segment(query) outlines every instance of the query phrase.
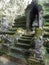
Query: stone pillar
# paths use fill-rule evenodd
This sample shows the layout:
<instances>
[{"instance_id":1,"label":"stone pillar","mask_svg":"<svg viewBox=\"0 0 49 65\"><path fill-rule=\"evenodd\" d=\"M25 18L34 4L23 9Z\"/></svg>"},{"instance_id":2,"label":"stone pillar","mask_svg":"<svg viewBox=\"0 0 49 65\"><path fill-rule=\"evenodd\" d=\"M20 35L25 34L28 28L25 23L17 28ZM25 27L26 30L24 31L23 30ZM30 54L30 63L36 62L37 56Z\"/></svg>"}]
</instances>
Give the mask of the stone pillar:
<instances>
[{"instance_id":1,"label":"stone pillar","mask_svg":"<svg viewBox=\"0 0 49 65\"><path fill-rule=\"evenodd\" d=\"M42 30L43 26L43 12L42 9L39 13L39 28L41 28Z\"/></svg>"},{"instance_id":2,"label":"stone pillar","mask_svg":"<svg viewBox=\"0 0 49 65\"><path fill-rule=\"evenodd\" d=\"M35 58L37 58L39 60L43 60L43 58L42 49L41 49L43 45L43 41L44 43L43 38L42 31L39 27L37 30L36 28L34 39L35 45L34 52L35 56L34 54Z\"/></svg>"}]
</instances>

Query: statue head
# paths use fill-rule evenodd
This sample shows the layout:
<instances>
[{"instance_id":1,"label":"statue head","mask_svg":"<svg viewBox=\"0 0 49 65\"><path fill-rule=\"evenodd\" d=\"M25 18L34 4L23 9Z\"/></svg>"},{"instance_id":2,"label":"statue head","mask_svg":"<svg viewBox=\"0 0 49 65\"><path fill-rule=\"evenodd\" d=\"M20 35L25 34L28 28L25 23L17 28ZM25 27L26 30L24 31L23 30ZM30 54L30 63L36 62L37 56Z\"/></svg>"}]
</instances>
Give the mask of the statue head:
<instances>
[{"instance_id":1,"label":"statue head","mask_svg":"<svg viewBox=\"0 0 49 65\"><path fill-rule=\"evenodd\" d=\"M2 17L2 22L5 22L6 20L6 16L4 14Z\"/></svg>"}]
</instances>

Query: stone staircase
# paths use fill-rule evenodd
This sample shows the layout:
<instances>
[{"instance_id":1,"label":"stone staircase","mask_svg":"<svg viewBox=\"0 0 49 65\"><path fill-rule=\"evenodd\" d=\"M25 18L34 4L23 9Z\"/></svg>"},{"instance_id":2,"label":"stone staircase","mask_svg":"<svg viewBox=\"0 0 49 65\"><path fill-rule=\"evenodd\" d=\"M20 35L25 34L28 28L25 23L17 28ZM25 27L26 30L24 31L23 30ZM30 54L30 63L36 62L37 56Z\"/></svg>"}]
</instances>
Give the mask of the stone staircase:
<instances>
[{"instance_id":1,"label":"stone staircase","mask_svg":"<svg viewBox=\"0 0 49 65\"><path fill-rule=\"evenodd\" d=\"M13 28L19 28L17 27L21 28L26 29L26 16L22 16L19 18L15 19L15 24L14 22Z\"/></svg>"},{"instance_id":2,"label":"stone staircase","mask_svg":"<svg viewBox=\"0 0 49 65\"><path fill-rule=\"evenodd\" d=\"M41 65L39 61L33 58L29 58L30 54L30 50L29 50L32 46L32 50L33 50L34 44L31 45L31 41L34 36L34 34L31 35L29 34L24 35L26 34L23 35L17 39L13 40L16 42L10 43L2 43L3 50L5 55L11 58L10 59L12 58L13 61L14 59L17 63L17 60L23 62L24 62L25 65L28 65L26 64L30 65L34 64L34 65L38 64L36 65ZM17 29L17 28L22 27L20 28L26 29L26 25L25 27L26 23L26 22L21 21L23 22L18 21L20 22L15 22L13 27L12 25L12 29L9 30L10 32L11 33L7 32L9 33L5 32L1 33L2 34L8 34L12 35L15 34L15 33ZM14 33L13 34L13 32L14 32ZM42 63L42 65L43 65L43 64Z\"/></svg>"},{"instance_id":3,"label":"stone staircase","mask_svg":"<svg viewBox=\"0 0 49 65\"><path fill-rule=\"evenodd\" d=\"M48 39L48 41L46 45L46 48L49 54L49 3L44 3L45 10L43 11L45 12L44 17L44 28L43 26L44 32L44 38L47 39Z\"/></svg>"},{"instance_id":4,"label":"stone staircase","mask_svg":"<svg viewBox=\"0 0 49 65\"><path fill-rule=\"evenodd\" d=\"M5 51L5 55L6 55L13 59L13 60L16 59L16 61L19 60L21 61L22 59L22 63L23 61L25 65L27 65L28 62L28 65L34 65L32 64L37 65L45 65L43 64L42 64L37 60L33 58L29 58L30 54L29 48L30 50L31 46L31 41L34 36L34 34L31 35L27 34L26 35L22 35L22 36L17 39L19 40L15 39L14 41L16 42L10 43L2 43L3 49L4 53ZM11 29L9 29L9 31L4 32L6 31L1 31L0 34L5 34L14 35L17 29L17 28L21 28L26 29L26 21L25 23L26 18L25 20L23 19L19 20L18 18L16 21L15 19L15 22ZM49 30L49 22L48 24L49 18L48 20L49 16L49 15L44 15L44 19L45 19L44 23L44 27L43 27L45 32L44 33L44 38L45 38L49 37L49 32L48 34ZM47 9L47 3L46 6L44 3L44 7L45 5ZM32 47L34 47L34 44L32 44ZM24 18L24 17L23 16L23 18ZM33 50L33 49L32 48L32 50Z\"/></svg>"},{"instance_id":5,"label":"stone staircase","mask_svg":"<svg viewBox=\"0 0 49 65\"><path fill-rule=\"evenodd\" d=\"M44 5L45 9L44 13L45 11L44 18L44 27L43 27L45 32L44 33L45 35L44 36L45 38L49 38L49 3L45 3Z\"/></svg>"},{"instance_id":6,"label":"stone staircase","mask_svg":"<svg viewBox=\"0 0 49 65\"><path fill-rule=\"evenodd\" d=\"M19 38L17 42L17 38L15 41L14 45L11 45L8 43L9 44L5 43L2 45L3 47L4 52L5 50L5 54L6 52L8 56L13 57L17 59L23 60L23 61L27 62L27 58L29 57L29 52L30 54L29 49L31 46L30 42L31 44L31 40L33 36L33 35L21 35L23 36Z\"/></svg>"}]
</instances>

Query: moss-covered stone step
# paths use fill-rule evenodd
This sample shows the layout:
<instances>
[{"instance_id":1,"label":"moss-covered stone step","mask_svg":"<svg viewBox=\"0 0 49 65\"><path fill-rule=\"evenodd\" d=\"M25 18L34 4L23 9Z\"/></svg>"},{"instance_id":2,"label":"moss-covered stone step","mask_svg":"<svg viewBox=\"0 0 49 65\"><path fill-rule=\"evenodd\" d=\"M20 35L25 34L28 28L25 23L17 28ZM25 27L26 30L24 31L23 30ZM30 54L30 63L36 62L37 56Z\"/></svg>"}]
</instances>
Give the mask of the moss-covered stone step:
<instances>
[{"instance_id":1,"label":"moss-covered stone step","mask_svg":"<svg viewBox=\"0 0 49 65\"><path fill-rule=\"evenodd\" d=\"M45 7L47 8L43 7L45 8L44 11L44 12L47 11L48 13L49 9L49 8Z\"/></svg>"},{"instance_id":2,"label":"moss-covered stone step","mask_svg":"<svg viewBox=\"0 0 49 65\"><path fill-rule=\"evenodd\" d=\"M25 39L31 40L33 38L31 37L23 36L20 38Z\"/></svg>"},{"instance_id":3,"label":"moss-covered stone step","mask_svg":"<svg viewBox=\"0 0 49 65\"><path fill-rule=\"evenodd\" d=\"M31 40L25 39L18 39L18 42L23 43L25 43L30 44Z\"/></svg>"},{"instance_id":4,"label":"moss-covered stone step","mask_svg":"<svg viewBox=\"0 0 49 65\"><path fill-rule=\"evenodd\" d=\"M11 26L14 28L21 28L26 29L26 27L24 26Z\"/></svg>"},{"instance_id":5,"label":"moss-covered stone step","mask_svg":"<svg viewBox=\"0 0 49 65\"><path fill-rule=\"evenodd\" d=\"M40 61L33 58L34 59L29 58L28 61L28 65L45 65L42 61L42 64Z\"/></svg>"},{"instance_id":6,"label":"moss-covered stone step","mask_svg":"<svg viewBox=\"0 0 49 65\"><path fill-rule=\"evenodd\" d=\"M43 16L45 16L49 15L49 14L48 10L47 13L45 10ZM46 13L45 14L45 12L46 12Z\"/></svg>"},{"instance_id":7,"label":"moss-covered stone step","mask_svg":"<svg viewBox=\"0 0 49 65\"><path fill-rule=\"evenodd\" d=\"M5 43L12 43L12 40L10 39L5 37L6 38L4 38L1 40Z\"/></svg>"},{"instance_id":8,"label":"moss-covered stone step","mask_svg":"<svg viewBox=\"0 0 49 65\"><path fill-rule=\"evenodd\" d=\"M44 18L45 22L49 23L49 19L45 19Z\"/></svg>"},{"instance_id":9,"label":"moss-covered stone step","mask_svg":"<svg viewBox=\"0 0 49 65\"><path fill-rule=\"evenodd\" d=\"M24 18L18 18L20 19L15 19L15 22L20 22L24 21L25 23L26 19Z\"/></svg>"},{"instance_id":10,"label":"moss-covered stone step","mask_svg":"<svg viewBox=\"0 0 49 65\"><path fill-rule=\"evenodd\" d=\"M14 32L10 31L0 31L0 34L7 34L12 35L16 33L13 31Z\"/></svg>"},{"instance_id":11,"label":"moss-covered stone step","mask_svg":"<svg viewBox=\"0 0 49 65\"><path fill-rule=\"evenodd\" d=\"M1 57L4 53L4 52L2 48L2 44L0 42L0 55Z\"/></svg>"},{"instance_id":12,"label":"moss-covered stone step","mask_svg":"<svg viewBox=\"0 0 49 65\"><path fill-rule=\"evenodd\" d=\"M2 43L1 42L2 46L9 47L10 44L8 43Z\"/></svg>"},{"instance_id":13,"label":"moss-covered stone step","mask_svg":"<svg viewBox=\"0 0 49 65\"><path fill-rule=\"evenodd\" d=\"M43 28L44 30L49 32L49 26L44 26Z\"/></svg>"},{"instance_id":14,"label":"moss-covered stone step","mask_svg":"<svg viewBox=\"0 0 49 65\"><path fill-rule=\"evenodd\" d=\"M45 35L49 35L49 32L44 31L46 32L44 32Z\"/></svg>"},{"instance_id":15,"label":"moss-covered stone step","mask_svg":"<svg viewBox=\"0 0 49 65\"><path fill-rule=\"evenodd\" d=\"M22 24L16 24L18 25L14 25L14 27L26 27L26 25Z\"/></svg>"},{"instance_id":16,"label":"moss-covered stone step","mask_svg":"<svg viewBox=\"0 0 49 65\"><path fill-rule=\"evenodd\" d=\"M49 22L45 22L44 25L45 26L49 26Z\"/></svg>"},{"instance_id":17,"label":"moss-covered stone step","mask_svg":"<svg viewBox=\"0 0 49 65\"><path fill-rule=\"evenodd\" d=\"M1 57L4 53L4 51L0 51L0 55Z\"/></svg>"},{"instance_id":18,"label":"moss-covered stone step","mask_svg":"<svg viewBox=\"0 0 49 65\"><path fill-rule=\"evenodd\" d=\"M48 43L44 46L48 49L49 49L49 42L47 42Z\"/></svg>"},{"instance_id":19,"label":"moss-covered stone step","mask_svg":"<svg viewBox=\"0 0 49 65\"><path fill-rule=\"evenodd\" d=\"M43 18L48 19L49 19L49 12L48 14L44 14L43 17Z\"/></svg>"},{"instance_id":20,"label":"moss-covered stone step","mask_svg":"<svg viewBox=\"0 0 49 65\"><path fill-rule=\"evenodd\" d=\"M10 47L9 48L9 44L4 44L6 43L2 44L3 51L6 53L8 52Z\"/></svg>"},{"instance_id":21,"label":"moss-covered stone step","mask_svg":"<svg viewBox=\"0 0 49 65\"><path fill-rule=\"evenodd\" d=\"M9 31L16 31L18 29L16 28L13 28L9 29Z\"/></svg>"},{"instance_id":22,"label":"moss-covered stone step","mask_svg":"<svg viewBox=\"0 0 49 65\"><path fill-rule=\"evenodd\" d=\"M48 39L45 43L47 44L44 44L45 47L48 53L49 53L49 38L46 39Z\"/></svg>"},{"instance_id":23,"label":"moss-covered stone step","mask_svg":"<svg viewBox=\"0 0 49 65\"><path fill-rule=\"evenodd\" d=\"M16 54L16 53L25 55L25 51L27 54L28 49L21 47L16 46L18 47L15 46L11 46L8 44L3 43L5 44L2 45L4 52L11 52Z\"/></svg>"},{"instance_id":24,"label":"moss-covered stone step","mask_svg":"<svg viewBox=\"0 0 49 65\"><path fill-rule=\"evenodd\" d=\"M49 38L49 35L45 35L42 37L46 38Z\"/></svg>"},{"instance_id":25,"label":"moss-covered stone step","mask_svg":"<svg viewBox=\"0 0 49 65\"><path fill-rule=\"evenodd\" d=\"M44 36L42 37L49 38L49 32L44 32Z\"/></svg>"},{"instance_id":26,"label":"moss-covered stone step","mask_svg":"<svg viewBox=\"0 0 49 65\"><path fill-rule=\"evenodd\" d=\"M45 3L43 4L45 7L49 7L49 3Z\"/></svg>"},{"instance_id":27,"label":"moss-covered stone step","mask_svg":"<svg viewBox=\"0 0 49 65\"><path fill-rule=\"evenodd\" d=\"M46 48L46 49L49 54L49 48Z\"/></svg>"},{"instance_id":28,"label":"moss-covered stone step","mask_svg":"<svg viewBox=\"0 0 49 65\"><path fill-rule=\"evenodd\" d=\"M26 49L22 48L20 48L12 46L11 48L10 46L11 52L15 53L24 54L26 51Z\"/></svg>"},{"instance_id":29,"label":"moss-covered stone step","mask_svg":"<svg viewBox=\"0 0 49 65\"><path fill-rule=\"evenodd\" d=\"M27 37L25 38L29 37L27 38L33 38L34 36L34 34L25 34L27 35L22 35L22 37Z\"/></svg>"},{"instance_id":30,"label":"moss-covered stone step","mask_svg":"<svg viewBox=\"0 0 49 65\"><path fill-rule=\"evenodd\" d=\"M16 24L26 24L26 22L24 21L19 22L21 21L17 22L14 22L14 26Z\"/></svg>"},{"instance_id":31,"label":"moss-covered stone step","mask_svg":"<svg viewBox=\"0 0 49 65\"><path fill-rule=\"evenodd\" d=\"M16 43L15 46L17 47L26 49L26 50L30 48L31 46L31 44L21 43Z\"/></svg>"},{"instance_id":32,"label":"moss-covered stone step","mask_svg":"<svg viewBox=\"0 0 49 65\"><path fill-rule=\"evenodd\" d=\"M25 34L23 34L21 38L23 39L27 39L30 40L34 37L34 33L32 31L32 34L30 34L31 32Z\"/></svg>"},{"instance_id":33,"label":"moss-covered stone step","mask_svg":"<svg viewBox=\"0 0 49 65\"><path fill-rule=\"evenodd\" d=\"M15 22L19 22L26 21L26 16L21 16L17 18L16 17Z\"/></svg>"},{"instance_id":34,"label":"moss-covered stone step","mask_svg":"<svg viewBox=\"0 0 49 65\"><path fill-rule=\"evenodd\" d=\"M13 25L18 26L22 26L23 24L23 26L27 24L25 23L20 23L16 24L16 23Z\"/></svg>"}]
</instances>

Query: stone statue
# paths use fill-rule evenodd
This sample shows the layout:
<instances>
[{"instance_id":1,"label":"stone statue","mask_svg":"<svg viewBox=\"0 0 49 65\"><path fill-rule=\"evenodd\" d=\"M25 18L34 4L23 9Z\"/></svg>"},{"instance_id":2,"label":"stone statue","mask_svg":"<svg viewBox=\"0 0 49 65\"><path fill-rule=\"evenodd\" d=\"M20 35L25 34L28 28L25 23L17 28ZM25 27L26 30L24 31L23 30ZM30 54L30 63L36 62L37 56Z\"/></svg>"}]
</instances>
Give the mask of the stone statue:
<instances>
[{"instance_id":1,"label":"stone statue","mask_svg":"<svg viewBox=\"0 0 49 65\"><path fill-rule=\"evenodd\" d=\"M27 18L26 22L26 26L28 31L33 29L31 28L33 27L38 27L42 28L42 23L43 25L42 18L42 6L37 4L34 0L31 2L32 3L28 5L26 9Z\"/></svg>"},{"instance_id":2,"label":"stone statue","mask_svg":"<svg viewBox=\"0 0 49 65\"><path fill-rule=\"evenodd\" d=\"M6 20L6 19L5 15L2 19L1 25L1 29L4 30L8 28L8 24Z\"/></svg>"},{"instance_id":3,"label":"stone statue","mask_svg":"<svg viewBox=\"0 0 49 65\"><path fill-rule=\"evenodd\" d=\"M42 33L43 27L43 20L42 13L43 15L42 6L37 3L33 0L29 6L28 5L27 16L27 21L26 22L27 30L30 31L31 31L33 26L35 29L35 34L34 39L35 47L33 51L34 53L34 57L38 59L39 60L43 60L43 58L42 49L41 49L43 45L44 41L43 40L43 31Z\"/></svg>"}]
</instances>

